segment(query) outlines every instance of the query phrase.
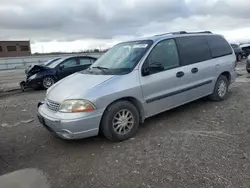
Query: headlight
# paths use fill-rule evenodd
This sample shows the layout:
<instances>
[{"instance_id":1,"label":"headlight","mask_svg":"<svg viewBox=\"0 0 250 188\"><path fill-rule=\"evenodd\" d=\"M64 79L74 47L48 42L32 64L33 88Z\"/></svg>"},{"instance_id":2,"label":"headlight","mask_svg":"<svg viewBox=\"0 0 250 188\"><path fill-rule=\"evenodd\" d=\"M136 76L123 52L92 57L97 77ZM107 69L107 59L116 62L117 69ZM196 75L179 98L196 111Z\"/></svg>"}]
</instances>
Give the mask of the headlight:
<instances>
[{"instance_id":1,"label":"headlight","mask_svg":"<svg viewBox=\"0 0 250 188\"><path fill-rule=\"evenodd\" d=\"M32 75L30 78L29 76L29 80L36 79L34 78L38 75L36 74Z\"/></svg>"},{"instance_id":2,"label":"headlight","mask_svg":"<svg viewBox=\"0 0 250 188\"><path fill-rule=\"evenodd\" d=\"M84 112L91 111L95 110L95 106L90 102L85 100L67 100L63 102L60 106L59 111L62 112L67 113L71 113Z\"/></svg>"}]
</instances>

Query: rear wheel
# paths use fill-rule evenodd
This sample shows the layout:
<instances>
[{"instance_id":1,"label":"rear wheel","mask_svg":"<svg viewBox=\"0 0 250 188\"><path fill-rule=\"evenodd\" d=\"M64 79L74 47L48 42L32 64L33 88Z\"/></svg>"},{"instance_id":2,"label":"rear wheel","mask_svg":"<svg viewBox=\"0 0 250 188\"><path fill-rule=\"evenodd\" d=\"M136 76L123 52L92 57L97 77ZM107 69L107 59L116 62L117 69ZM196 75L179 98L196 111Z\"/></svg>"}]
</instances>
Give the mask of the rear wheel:
<instances>
[{"instance_id":1,"label":"rear wheel","mask_svg":"<svg viewBox=\"0 0 250 188\"><path fill-rule=\"evenodd\" d=\"M248 73L250 73L250 70L247 70Z\"/></svg>"},{"instance_id":2,"label":"rear wheel","mask_svg":"<svg viewBox=\"0 0 250 188\"><path fill-rule=\"evenodd\" d=\"M132 137L137 131L139 127L139 113L136 107L131 103L127 101L118 101L113 104L105 111L101 124L101 130L105 137L112 141L123 141L128 139Z\"/></svg>"},{"instance_id":3,"label":"rear wheel","mask_svg":"<svg viewBox=\"0 0 250 188\"><path fill-rule=\"evenodd\" d=\"M229 83L229 81L226 76L222 75L220 75L216 82L215 87L213 92L214 93L210 95L209 98L214 101L221 101L225 99L227 95L228 91Z\"/></svg>"},{"instance_id":4,"label":"rear wheel","mask_svg":"<svg viewBox=\"0 0 250 188\"><path fill-rule=\"evenodd\" d=\"M49 76L45 77L44 77L42 81L42 85L44 89L47 89L52 86L55 82L54 78Z\"/></svg>"}]
</instances>

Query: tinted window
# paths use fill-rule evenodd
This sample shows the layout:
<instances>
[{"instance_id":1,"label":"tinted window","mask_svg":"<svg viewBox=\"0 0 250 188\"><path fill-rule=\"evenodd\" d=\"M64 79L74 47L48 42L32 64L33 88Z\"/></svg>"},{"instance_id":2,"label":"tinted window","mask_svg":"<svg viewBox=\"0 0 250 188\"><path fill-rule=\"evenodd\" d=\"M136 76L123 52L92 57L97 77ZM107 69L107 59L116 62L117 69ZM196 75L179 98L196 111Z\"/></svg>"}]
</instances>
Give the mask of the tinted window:
<instances>
[{"instance_id":1,"label":"tinted window","mask_svg":"<svg viewBox=\"0 0 250 188\"><path fill-rule=\"evenodd\" d=\"M232 50L230 46L226 40L222 37L218 35L213 35L209 36L206 36L208 43L211 49L212 55L213 59L214 58L226 55L232 54Z\"/></svg>"},{"instance_id":2,"label":"tinted window","mask_svg":"<svg viewBox=\"0 0 250 188\"><path fill-rule=\"evenodd\" d=\"M76 58L71 58L67 60L66 60L62 63L60 64L64 66L64 68L67 68L77 66L77 63Z\"/></svg>"},{"instance_id":3,"label":"tinted window","mask_svg":"<svg viewBox=\"0 0 250 188\"><path fill-rule=\"evenodd\" d=\"M91 64L90 59L88 58L79 58L80 64L81 65L87 65Z\"/></svg>"},{"instance_id":4,"label":"tinted window","mask_svg":"<svg viewBox=\"0 0 250 188\"><path fill-rule=\"evenodd\" d=\"M159 70L155 72L157 72L173 68L179 66L179 60L177 48L174 40L172 39L168 40L166 40L161 42L156 45L150 54L147 60L147 62L151 69L152 69L154 66L156 70Z\"/></svg>"},{"instance_id":5,"label":"tinted window","mask_svg":"<svg viewBox=\"0 0 250 188\"><path fill-rule=\"evenodd\" d=\"M189 37L185 37L179 38L176 39L179 51L182 64L183 65L187 65L204 61L211 59L211 53L208 45L206 40L204 36L193 36Z\"/></svg>"}]
</instances>

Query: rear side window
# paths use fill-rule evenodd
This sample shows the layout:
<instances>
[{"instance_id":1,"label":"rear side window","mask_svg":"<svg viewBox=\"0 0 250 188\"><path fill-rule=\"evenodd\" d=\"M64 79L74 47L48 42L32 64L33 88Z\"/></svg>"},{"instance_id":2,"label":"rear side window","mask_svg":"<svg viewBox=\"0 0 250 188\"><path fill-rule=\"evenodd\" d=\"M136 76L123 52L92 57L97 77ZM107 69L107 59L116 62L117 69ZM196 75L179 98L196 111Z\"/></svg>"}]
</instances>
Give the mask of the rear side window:
<instances>
[{"instance_id":1,"label":"rear side window","mask_svg":"<svg viewBox=\"0 0 250 188\"><path fill-rule=\"evenodd\" d=\"M210 36L206 36L207 41L210 47L212 53L212 57L215 58L227 55L232 54L232 50L230 46L226 40L222 37L218 35L208 35Z\"/></svg>"},{"instance_id":2,"label":"rear side window","mask_svg":"<svg viewBox=\"0 0 250 188\"><path fill-rule=\"evenodd\" d=\"M204 61L208 60L212 58L211 55L210 49L206 40L205 36L189 36L191 37L186 37L178 38L176 39L179 51L181 62L183 66L188 65Z\"/></svg>"}]
</instances>

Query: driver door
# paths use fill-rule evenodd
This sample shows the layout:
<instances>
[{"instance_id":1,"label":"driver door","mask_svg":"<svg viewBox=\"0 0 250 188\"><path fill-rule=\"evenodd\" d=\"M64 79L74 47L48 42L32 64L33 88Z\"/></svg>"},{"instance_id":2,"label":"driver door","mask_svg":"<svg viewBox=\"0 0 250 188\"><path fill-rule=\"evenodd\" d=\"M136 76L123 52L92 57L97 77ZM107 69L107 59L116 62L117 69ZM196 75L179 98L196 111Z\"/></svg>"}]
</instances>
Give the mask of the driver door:
<instances>
[{"instance_id":1,"label":"driver door","mask_svg":"<svg viewBox=\"0 0 250 188\"><path fill-rule=\"evenodd\" d=\"M58 67L57 75L59 79L65 78L66 77L74 73L75 71L76 73L75 68L77 65L77 59L76 57L72 57L72 58L67 59L61 63Z\"/></svg>"},{"instance_id":2,"label":"driver door","mask_svg":"<svg viewBox=\"0 0 250 188\"><path fill-rule=\"evenodd\" d=\"M140 77L141 86L144 98L145 104L145 113L146 117L149 117L159 113L176 106L186 101L185 91L180 92L185 85L188 81L186 79L180 64L177 47L174 39L169 39L160 42L155 46L144 63L142 67L142 74ZM146 69L148 73L143 73Z\"/></svg>"}]
</instances>

